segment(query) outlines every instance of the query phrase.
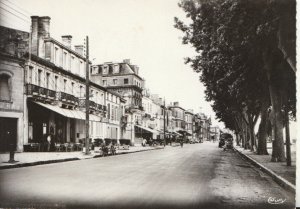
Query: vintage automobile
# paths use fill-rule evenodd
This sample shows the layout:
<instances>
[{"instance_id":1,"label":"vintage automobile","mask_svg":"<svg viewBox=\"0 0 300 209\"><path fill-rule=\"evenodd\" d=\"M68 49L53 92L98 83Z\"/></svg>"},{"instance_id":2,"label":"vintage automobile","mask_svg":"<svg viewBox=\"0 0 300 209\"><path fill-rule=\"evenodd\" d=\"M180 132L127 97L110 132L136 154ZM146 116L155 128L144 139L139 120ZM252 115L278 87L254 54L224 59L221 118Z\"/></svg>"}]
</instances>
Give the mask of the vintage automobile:
<instances>
[{"instance_id":1,"label":"vintage automobile","mask_svg":"<svg viewBox=\"0 0 300 209\"><path fill-rule=\"evenodd\" d=\"M231 134L227 133L223 133L220 135L219 144L219 148L221 148L225 146L227 141L227 143L228 143L228 146L230 143L229 142L231 142L231 145L232 147L232 140L233 138Z\"/></svg>"},{"instance_id":2,"label":"vintage automobile","mask_svg":"<svg viewBox=\"0 0 300 209\"><path fill-rule=\"evenodd\" d=\"M104 140L100 138L96 138L93 143L94 151L94 152L98 153L96 152L100 153L100 155L104 157L105 156L110 155L108 154L115 155L117 153L116 148L116 140L111 139L107 138L104 139Z\"/></svg>"}]
</instances>

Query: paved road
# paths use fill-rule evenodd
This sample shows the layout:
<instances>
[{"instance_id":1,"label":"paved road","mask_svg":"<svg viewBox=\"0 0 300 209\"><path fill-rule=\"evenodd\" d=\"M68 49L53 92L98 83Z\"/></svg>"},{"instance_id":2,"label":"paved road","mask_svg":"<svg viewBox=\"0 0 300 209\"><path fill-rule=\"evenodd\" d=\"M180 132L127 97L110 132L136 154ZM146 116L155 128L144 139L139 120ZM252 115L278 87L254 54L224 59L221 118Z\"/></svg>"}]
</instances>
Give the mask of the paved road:
<instances>
[{"instance_id":1,"label":"paved road","mask_svg":"<svg viewBox=\"0 0 300 209\"><path fill-rule=\"evenodd\" d=\"M101 158L29 167L4 170L0 171L1 182L0 187L0 206L4 207L13 206L17 207L82 208L154 208L170 208L174 209L191 208L238 208L242 209L261 208L294 208L294 195L282 189L267 176L244 161L233 151L224 151L218 148L216 143L206 142L202 144L186 145L182 148L178 147L169 147L163 150L158 150ZM275 205L268 203L269 197L286 199L283 204Z\"/></svg>"}]
</instances>

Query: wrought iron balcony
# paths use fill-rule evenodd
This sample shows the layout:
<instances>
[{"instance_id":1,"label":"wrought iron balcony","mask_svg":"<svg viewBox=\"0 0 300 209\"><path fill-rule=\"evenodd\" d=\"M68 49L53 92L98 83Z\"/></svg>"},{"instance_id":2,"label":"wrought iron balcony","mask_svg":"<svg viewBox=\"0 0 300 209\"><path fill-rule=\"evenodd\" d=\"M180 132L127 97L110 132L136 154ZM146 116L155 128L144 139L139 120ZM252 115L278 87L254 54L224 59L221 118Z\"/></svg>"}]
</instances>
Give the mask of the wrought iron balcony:
<instances>
[{"instance_id":1,"label":"wrought iron balcony","mask_svg":"<svg viewBox=\"0 0 300 209\"><path fill-rule=\"evenodd\" d=\"M90 100L89 102L89 106L90 110L99 111L101 111L102 110L103 112L103 107L106 107L100 104L98 104L95 102ZM80 99L79 101L79 105L81 108L85 108L86 102L86 100L84 99Z\"/></svg>"},{"instance_id":2,"label":"wrought iron balcony","mask_svg":"<svg viewBox=\"0 0 300 209\"><path fill-rule=\"evenodd\" d=\"M56 95L56 99L60 101L74 104L78 104L79 103L79 99L73 95L63 92L57 92Z\"/></svg>"},{"instance_id":3,"label":"wrought iron balcony","mask_svg":"<svg viewBox=\"0 0 300 209\"><path fill-rule=\"evenodd\" d=\"M27 84L26 92L27 94L28 95L42 97L44 98L55 99L56 92L52 90L42 87L32 84Z\"/></svg>"},{"instance_id":4,"label":"wrought iron balcony","mask_svg":"<svg viewBox=\"0 0 300 209\"><path fill-rule=\"evenodd\" d=\"M100 111L104 110L103 109L101 104L97 104L97 109Z\"/></svg>"},{"instance_id":5,"label":"wrought iron balcony","mask_svg":"<svg viewBox=\"0 0 300 209\"><path fill-rule=\"evenodd\" d=\"M48 89L46 89L46 94L48 98L53 98L54 100L56 96L56 92L52 90Z\"/></svg>"},{"instance_id":6,"label":"wrought iron balcony","mask_svg":"<svg viewBox=\"0 0 300 209\"><path fill-rule=\"evenodd\" d=\"M94 110L98 110L97 105L94 101L89 101L89 103L90 109Z\"/></svg>"}]
</instances>

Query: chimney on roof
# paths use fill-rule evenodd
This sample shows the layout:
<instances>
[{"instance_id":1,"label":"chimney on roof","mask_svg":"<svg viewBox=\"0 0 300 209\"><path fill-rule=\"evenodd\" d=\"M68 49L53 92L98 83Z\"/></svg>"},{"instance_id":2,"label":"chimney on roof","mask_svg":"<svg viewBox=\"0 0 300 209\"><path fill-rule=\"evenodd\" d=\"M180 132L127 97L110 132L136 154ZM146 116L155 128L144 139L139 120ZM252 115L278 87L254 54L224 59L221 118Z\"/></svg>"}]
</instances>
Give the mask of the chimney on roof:
<instances>
[{"instance_id":1,"label":"chimney on roof","mask_svg":"<svg viewBox=\"0 0 300 209\"><path fill-rule=\"evenodd\" d=\"M31 40L32 38L31 43L31 53L35 55L38 55L38 18L40 17L36 16L31 16L31 37L32 35Z\"/></svg>"},{"instance_id":2,"label":"chimney on roof","mask_svg":"<svg viewBox=\"0 0 300 209\"><path fill-rule=\"evenodd\" d=\"M75 51L79 54L83 56L85 56L85 52L84 45L76 45L75 47Z\"/></svg>"},{"instance_id":3,"label":"chimney on roof","mask_svg":"<svg viewBox=\"0 0 300 209\"><path fill-rule=\"evenodd\" d=\"M38 56L42 56L43 52L43 44L44 38L49 38L50 36L50 17L46 16L38 17L40 16L31 16L31 30L32 35L31 46L31 53Z\"/></svg>"},{"instance_id":4,"label":"chimney on roof","mask_svg":"<svg viewBox=\"0 0 300 209\"><path fill-rule=\"evenodd\" d=\"M41 36L46 37L44 38L49 38L50 36L50 19L52 19L48 16L41 16L43 17L38 17L38 35Z\"/></svg>"},{"instance_id":5,"label":"chimney on roof","mask_svg":"<svg viewBox=\"0 0 300 209\"><path fill-rule=\"evenodd\" d=\"M174 106L179 106L179 102L174 102Z\"/></svg>"},{"instance_id":6,"label":"chimney on roof","mask_svg":"<svg viewBox=\"0 0 300 209\"><path fill-rule=\"evenodd\" d=\"M127 64L130 64L130 59L124 59L123 62Z\"/></svg>"},{"instance_id":7,"label":"chimney on roof","mask_svg":"<svg viewBox=\"0 0 300 209\"><path fill-rule=\"evenodd\" d=\"M72 36L70 35L62 35L64 36L60 36L62 37L62 41L64 45L70 48L71 48L72 38Z\"/></svg>"}]
</instances>

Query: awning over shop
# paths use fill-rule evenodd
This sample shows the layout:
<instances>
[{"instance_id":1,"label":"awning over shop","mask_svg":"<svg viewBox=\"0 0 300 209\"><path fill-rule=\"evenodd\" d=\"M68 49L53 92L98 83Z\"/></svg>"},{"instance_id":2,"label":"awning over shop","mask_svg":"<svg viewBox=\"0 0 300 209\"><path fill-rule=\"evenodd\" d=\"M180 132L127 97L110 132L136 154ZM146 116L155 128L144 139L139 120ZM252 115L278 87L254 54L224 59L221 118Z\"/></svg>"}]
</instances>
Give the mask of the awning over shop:
<instances>
[{"instance_id":1,"label":"awning over shop","mask_svg":"<svg viewBox=\"0 0 300 209\"><path fill-rule=\"evenodd\" d=\"M80 111L78 110L74 110L66 109L53 105L43 103L34 101L36 102L33 102L41 106L57 113L61 115L69 118L73 118L83 120L87 119L86 118L85 112ZM102 119L98 116L90 114L89 116L89 120L92 121L96 121L100 122L101 120Z\"/></svg>"},{"instance_id":2,"label":"awning over shop","mask_svg":"<svg viewBox=\"0 0 300 209\"><path fill-rule=\"evenodd\" d=\"M188 132L184 130L180 130L178 131L177 132L182 135L185 134L186 136L190 136L193 135Z\"/></svg>"},{"instance_id":3,"label":"awning over shop","mask_svg":"<svg viewBox=\"0 0 300 209\"><path fill-rule=\"evenodd\" d=\"M137 125L135 125L135 126L144 130L155 134L159 134L159 131L152 129Z\"/></svg>"},{"instance_id":4,"label":"awning over shop","mask_svg":"<svg viewBox=\"0 0 300 209\"><path fill-rule=\"evenodd\" d=\"M172 131L171 134L174 135L181 136L182 134L175 132Z\"/></svg>"}]
</instances>

